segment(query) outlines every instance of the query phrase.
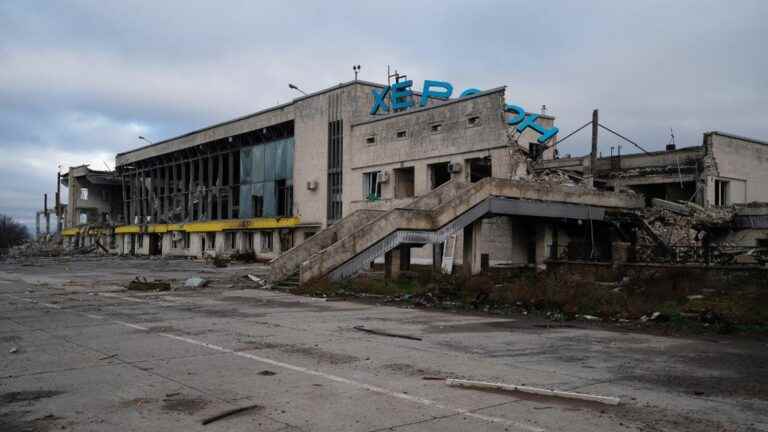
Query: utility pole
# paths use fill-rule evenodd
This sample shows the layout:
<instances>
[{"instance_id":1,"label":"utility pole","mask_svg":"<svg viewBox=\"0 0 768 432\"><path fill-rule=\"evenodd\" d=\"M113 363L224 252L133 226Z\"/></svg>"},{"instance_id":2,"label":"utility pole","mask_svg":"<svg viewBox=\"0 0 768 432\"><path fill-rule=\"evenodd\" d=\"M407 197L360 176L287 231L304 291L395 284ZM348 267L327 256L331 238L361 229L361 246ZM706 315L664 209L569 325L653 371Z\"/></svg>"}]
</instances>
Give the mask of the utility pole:
<instances>
[{"instance_id":1,"label":"utility pole","mask_svg":"<svg viewBox=\"0 0 768 432\"><path fill-rule=\"evenodd\" d=\"M45 220L45 231L46 235L50 235L50 222L48 208L48 196L46 192L44 195L44 200L43 213Z\"/></svg>"},{"instance_id":2,"label":"utility pole","mask_svg":"<svg viewBox=\"0 0 768 432\"><path fill-rule=\"evenodd\" d=\"M594 109L592 117L592 130L591 153L591 169L593 175L594 173L597 159L598 139L598 119L599 117L597 109Z\"/></svg>"},{"instance_id":3,"label":"utility pole","mask_svg":"<svg viewBox=\"0 0 768 432\"><path fill-rule=\"evenodd\" d=\"M56 225L56 232L60 233L62 229L61 216L61 203L60 194L61 178L60 165L57 174L57 189L55 197L55 203Z\"/></svg>"},{"instance_id":4,"label":"utility pole","mask_svg":"<svg viewBox=\"0 0 768 432\"><path fill-rule=\"evenodd\" d=\"M594 109L592 117L592 137L591 144L590 163L589 176L591 185L589 186L594 186L594 178L596 170L597 155L598 143L598 129L599 119L598 110Z\"/></svg>"}]
</instances>

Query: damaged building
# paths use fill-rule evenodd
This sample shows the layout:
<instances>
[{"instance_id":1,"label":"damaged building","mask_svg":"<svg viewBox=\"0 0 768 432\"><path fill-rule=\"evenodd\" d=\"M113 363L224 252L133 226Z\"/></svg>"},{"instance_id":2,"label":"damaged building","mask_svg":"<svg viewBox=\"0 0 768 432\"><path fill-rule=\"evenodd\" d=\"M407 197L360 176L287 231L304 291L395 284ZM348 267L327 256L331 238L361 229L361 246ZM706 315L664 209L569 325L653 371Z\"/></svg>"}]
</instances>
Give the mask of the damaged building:
<instances>
[{"instance_id":1,"label":"damaged building","mask_svg":"<svg viewBox=\"0 0 768 432\"><path fill-rule=\"evenodd\" d=\"M531 113L506 102L504 86L484 91L469 89L453 99L449 83L425 81L423 93L413 91L411 81L399 81L386 85L354 80L246 116L118 154L115 172L90 171L87 167L73 167L62 183L70 188L65 236L71 246L98 239L110 253L193 257L249 253L272 261L272 279L296 276L305 282L324 277L341 279L380 263L391 277L417 263L448 271L457 263L469 274L494 266L543 266L548 258L602 260L637 258L633 252L646 231L656 246L675 247L636 216L659 199L666 203L687 202L706 209L767 200L767 143L717 132L705 133L702 146L638 154L558 158L555 117ZM753 229L762 226L764 215L750 214ZM698 229L689 230L700 244ZM757 233L749 238L761 241Z\"/></svg>"}]
</instances>

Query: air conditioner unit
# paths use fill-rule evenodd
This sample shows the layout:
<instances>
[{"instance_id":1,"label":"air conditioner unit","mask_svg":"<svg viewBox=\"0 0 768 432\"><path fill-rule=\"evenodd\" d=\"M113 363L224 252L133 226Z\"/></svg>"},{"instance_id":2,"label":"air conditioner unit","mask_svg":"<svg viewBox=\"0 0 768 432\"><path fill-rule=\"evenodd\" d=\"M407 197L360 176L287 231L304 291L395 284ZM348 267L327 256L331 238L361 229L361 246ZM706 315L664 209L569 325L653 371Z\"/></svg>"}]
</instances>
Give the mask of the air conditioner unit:
<instances>
[{"instance_id":1,"label":"air conditioner unit","mask_svg":"<svg viewBox=\"0 0 768 432\"><path fill-rule=\"evenodd\" d=\"M460 163L449 163L448 168L449 172L454 173L460 173L462 170L462 164Z\"/></svg>"},{"instance_id":2,"label":"air conditioner unit","mask_svg":"<svg viewBox=\"0 0 768 432\"><path fill-rule=\"evenodd\" d=\"M389 172L387 171L381 171L378 177L378 182L381 183L387 183L389 180Z\"/></svg>"},{"instance_id":3,"label":"air conditioner unit","mask_svg":"<svg viewBox=\"0 0 768 432\"><path fill-rule=\"evenodd\" d=\"M317 189L318 187L318 182L313 180L311 181L307 181L307 189L313 191Z\"/></svg>"}]
</instances>

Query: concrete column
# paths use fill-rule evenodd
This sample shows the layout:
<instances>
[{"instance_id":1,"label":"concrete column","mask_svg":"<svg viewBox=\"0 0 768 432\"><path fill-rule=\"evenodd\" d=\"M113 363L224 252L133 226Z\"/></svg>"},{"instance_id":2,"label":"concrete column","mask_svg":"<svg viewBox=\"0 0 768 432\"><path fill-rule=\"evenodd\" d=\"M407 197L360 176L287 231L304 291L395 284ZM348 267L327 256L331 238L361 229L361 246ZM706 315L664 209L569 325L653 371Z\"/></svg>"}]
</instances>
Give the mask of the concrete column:
<instances>
[{"instance_id":1,"label":"concrete column","mask_svg":"<svg viewBox=\"0 0 768 432\"><path fill-rule=\"evenodd\" d=\"M545 266L545 262L548 257L547 251L548 249L548 244L551 240L551 228L549 224L543 223L537 223L535 227L535 239L536 259L535 261L537 268L541 268Z\"/></svg>"},{"instance_id":2,"label":"concrete column","mask_svg":"<svg viewBox=\"0 0 768 432\"><path fill-rule=\"evenodd\" d=\"M475 258L477 245L475 240L475 232L477 229L478 220L466 226L463 230L463 242L462 269L465 277L471 277L476 271Z\"/></svg>"},{"instance_id":3,"label":"concrete column","mask_svg":"<svg viewBox=\"0 0 768 432\"><path fill-rule=\"evenodd\" d=\"M385 253L385 279L390 280L397 280L399 277L401 269L401 248L396 248Z\"/></svg>"}]
</instances>

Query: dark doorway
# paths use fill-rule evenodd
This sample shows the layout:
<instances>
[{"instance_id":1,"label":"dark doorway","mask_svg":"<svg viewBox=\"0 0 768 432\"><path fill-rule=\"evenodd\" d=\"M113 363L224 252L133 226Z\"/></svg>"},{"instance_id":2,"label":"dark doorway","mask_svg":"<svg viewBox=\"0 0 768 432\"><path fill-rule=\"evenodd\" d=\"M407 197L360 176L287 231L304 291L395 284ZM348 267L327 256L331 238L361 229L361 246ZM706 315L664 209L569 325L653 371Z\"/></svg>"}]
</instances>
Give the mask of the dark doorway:
<instances>
[{"instance_id":1,"label":"dark doorway","mask_svg":"<svg viewBox=\"0 0 768 432\"><path fill-rule=\"evenodd\" d=\"M160 234L149 234L149 255L162 255L162 238Z\"/></svg>"}]
</instances>

